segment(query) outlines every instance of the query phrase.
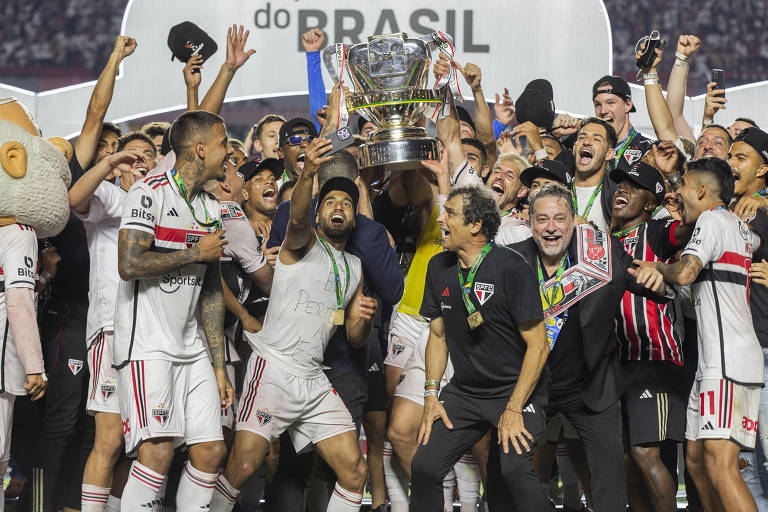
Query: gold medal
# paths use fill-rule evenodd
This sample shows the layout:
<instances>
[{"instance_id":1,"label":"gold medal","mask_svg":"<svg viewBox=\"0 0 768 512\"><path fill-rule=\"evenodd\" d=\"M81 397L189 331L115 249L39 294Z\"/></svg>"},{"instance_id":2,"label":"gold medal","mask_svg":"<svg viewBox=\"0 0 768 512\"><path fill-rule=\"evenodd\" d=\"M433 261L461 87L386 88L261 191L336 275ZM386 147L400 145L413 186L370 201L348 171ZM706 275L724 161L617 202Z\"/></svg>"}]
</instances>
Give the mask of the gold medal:
<instances>
[{"instance_id":1,"label":"gold medal","mask_svg":"<svg viewBox=\"0 0 768 512\"><path fill-rule=\"evenodd\" d=\"M483 324L484 322L480 311L476 311L469 315L467 319L470 329L474 329Z\"/></svg>"},{"instance_id":2,"label":"gold medal","mask_svg":"<svg viewBox=\"0 0 768 512\"><path fill-rule=\"evenodd\" d=\"M345 314L345 310L343 309L335 309L333 313L333 325L339 326L344 324Z\"/></svg>"}]
</instances>

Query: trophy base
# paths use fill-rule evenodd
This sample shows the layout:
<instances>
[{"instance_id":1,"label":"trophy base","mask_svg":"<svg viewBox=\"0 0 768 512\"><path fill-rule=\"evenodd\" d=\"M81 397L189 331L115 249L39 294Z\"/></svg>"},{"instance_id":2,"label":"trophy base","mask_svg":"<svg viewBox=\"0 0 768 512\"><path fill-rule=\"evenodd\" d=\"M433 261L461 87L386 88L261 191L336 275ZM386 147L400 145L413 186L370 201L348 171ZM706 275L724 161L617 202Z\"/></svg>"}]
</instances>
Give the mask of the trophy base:
<instances>
[{"instance_id":1,"label":"trophy base","mask_svg":"<svg viewBox=\"0 0 768 512\"><path fill-rule=\"evenodd\" d=\"M381 130L370 135L367 142L358 147L357 160L360 168L383 166L385 171L401 171L418 169L420 160L440 159L440 152L438 141L427 136L427 132L422 127L410 127L394 128Z\"/></svg>"}]
</instances>

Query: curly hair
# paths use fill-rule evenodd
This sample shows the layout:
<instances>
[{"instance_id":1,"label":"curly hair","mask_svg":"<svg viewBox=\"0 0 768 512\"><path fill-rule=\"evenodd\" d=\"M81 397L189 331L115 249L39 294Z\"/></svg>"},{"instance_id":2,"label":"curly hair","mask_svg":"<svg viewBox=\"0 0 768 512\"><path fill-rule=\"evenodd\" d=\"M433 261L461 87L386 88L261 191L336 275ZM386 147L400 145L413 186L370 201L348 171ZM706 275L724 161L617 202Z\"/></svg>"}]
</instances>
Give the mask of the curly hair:
<instances>
[{"instance_id":1,"label":"curly hair","mask_svg":"<svg viewBox=\"0 0 768 512\"><path fill-rule=\"evenodd\" d=\"M481 233L488 241L493 240L497 233L501 223L500 213L495 199L487 188L475 186L463 186L461 187L453 188L448 195L448 200L458 196L462 199L464 223L466 225L476 222L481 222Z\"/></svg>"}]
</instances>

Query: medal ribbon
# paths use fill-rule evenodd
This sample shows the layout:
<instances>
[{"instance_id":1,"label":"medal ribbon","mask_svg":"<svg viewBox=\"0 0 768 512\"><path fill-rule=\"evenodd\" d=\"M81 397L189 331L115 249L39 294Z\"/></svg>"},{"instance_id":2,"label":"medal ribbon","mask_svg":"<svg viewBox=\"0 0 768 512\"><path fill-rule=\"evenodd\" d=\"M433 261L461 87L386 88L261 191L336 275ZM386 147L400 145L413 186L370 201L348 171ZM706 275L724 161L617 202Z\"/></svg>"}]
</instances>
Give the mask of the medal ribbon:
<instances>
[{"instance_id":1,"label":"medal ribbon","mask_svg":"<svg viewBox=\"0 0 768 512\"><path fill-rule=\"evenodd\" d=\"M480 265L492 248L490 243L486 243L476 258L469 272L466 284L464 282L460 265L457 261L457 268L459 283L462 290L462 298L468 313L471 314L475 313L476 309L469 297L476 273Z\"/></svg>"},{"instance_id":2,"label":"medal ribbon","mask_svg":"<svg viewBox=\"0 0 768 512\"><path fill-rule=\"evenodd\" d=\"M616 154L614 158L614 164L618 164L619 160L627 148L631 143L634 139L637 133L633 126L625 138L616 149Z\"/></svg>"},{"instance_id":3,"label":"medal ribbon","mask_svg":"<svg viewBox=\"0 0 768 512\"><path fill-rule=\"evenodd\" d=\"M337 310L344 310L344 297L346 293L342 287L340 275L336 261L328 244L323 238L318 235L317 237L330 257L335 279L335 288L336 294ZM341 251L345 266L346 278L346 291L349 292L350 278L350 269L345 255L343 251Z\"/></svg>"},{"instance_id":4,"label":"medal ribbon","mask_svg":"<svg viewBox=\"0 0 768 512\"><path fill-rule=\"evenodd\" d=\"M211 230L207 229L213 227L216 229L221 229L222 227L220 220L216 219L211 221L203 198L202 193L198 196L202 205L205 216L205 223L197 219L193 206L187 197L187 193L185 185L177 170L174 167L171 172L172 176L178 187L182 197L187 205L194 219L201 227L206 228L207 232Z\"/></svg>"},{"instance_id":5,"label":"medal ribbon","mask_svg":"<svg viewBox=\"0 0 768 512\"><path fill-rule=\"evenodd\" d=\"M625 236L636 230L642 223L619 231L611 234L614 236L616 236L620 238Z\"/></svg>"},{"instance_id":6,"label":"medal ribbon","mask_svg":"<svg viewBox=\"0 0 768 512\"><path fill-rule=\"evenodd\" d=\"M562 258L555 275L555 285L553 285L550 293L547 292L546 281L544 277L540 258L537 257L537 263L538 277L540 285L540 291L542 303L545 312L558 302L555 296L560 288L561 289L560 281L566 268L568 259L568 254L566 253Z\"/></svg>"},{"instance_id":7,"label":"medal ribbon","mask_svg":"<svg viewBox=\"0 0 768 512\"><path fill-rule=\"evenodd\" d=\"M573 182L573 186L572 190L573 194L573 202L576 213L586 220L590 212L594 202L596 198L600 193L602 189L605 180L605 176L594 190L585 208L584 212L580 214L578 210L578 199L576 191L575 179Z\"/></svg>"}]
</instances>

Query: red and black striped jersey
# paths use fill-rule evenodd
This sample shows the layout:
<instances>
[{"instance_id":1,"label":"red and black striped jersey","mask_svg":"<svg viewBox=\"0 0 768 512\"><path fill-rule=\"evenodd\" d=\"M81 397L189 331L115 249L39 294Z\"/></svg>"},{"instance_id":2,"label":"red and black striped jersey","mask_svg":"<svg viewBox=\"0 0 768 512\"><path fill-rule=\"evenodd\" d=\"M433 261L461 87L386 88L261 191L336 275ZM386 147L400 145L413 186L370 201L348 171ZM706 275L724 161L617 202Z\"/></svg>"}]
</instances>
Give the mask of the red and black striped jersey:
<instances>
[{"instance_id":1,"label":"red and black striped jersey","mask_svg":"<svg viewBox=\"0 0 768 512\"><path fill-rule=\"evenodd\" d=\"M677 365L683 365L682 340L682 332L673 303L660 304L627 291L623 296L615 322L617 335L621 346L621 359L631 361L667 361ZM638 226L628 233L622 234L619 238L625 251L635 259L652 262L666 261L673 257L677 249L677 242L673 233L679 221L667 220L652 220Z\"/></svg>"}]
</instances>

